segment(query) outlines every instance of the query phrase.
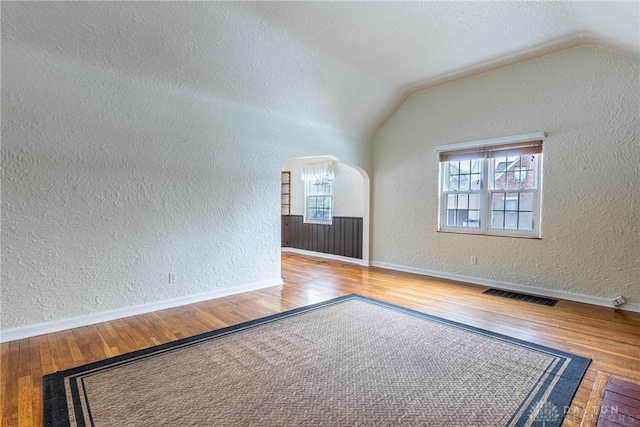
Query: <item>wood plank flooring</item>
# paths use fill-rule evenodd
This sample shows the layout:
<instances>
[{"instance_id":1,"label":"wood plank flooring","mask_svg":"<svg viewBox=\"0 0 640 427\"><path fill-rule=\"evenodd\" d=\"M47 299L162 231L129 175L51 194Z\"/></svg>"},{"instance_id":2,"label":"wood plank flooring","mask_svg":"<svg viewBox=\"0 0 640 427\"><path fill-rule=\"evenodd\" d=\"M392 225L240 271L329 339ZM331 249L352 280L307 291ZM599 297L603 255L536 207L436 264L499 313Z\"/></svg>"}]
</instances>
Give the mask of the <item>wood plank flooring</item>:
<instances>
[{"instance_id":1,"label":"wood plank flooring","mask_svg":"<svg viewBox=\"0 0 640 427\"><path fill-rule=\"evenodd\" d=\"M640 314L565 301L550 307L484 295L485 287L374 268L294 254L282 254L284 285L70 330L1 344L0 349L0 417L3 426L42 426L42 379L43 375L215 329L351 293L357 293L477 327L570 352L594 359L567 413L563 426L580 426L593 387L599 372L607 372L617 377L640 381Z\"/></svg>"},{"instance_id":2,"label":"wood plank flooring","mask_svg":"<svg viewBox=\"0 0 640 427\"><path fill-rule=\"evenodd\" d=\"M600 404L601 411L598 419L597 427L614 427L618 426L633 427L633 425L640 422L640 383L634 383L618 379L614 377L610 377L607 382L603 398Z\"/></svg>"}]
</instances>

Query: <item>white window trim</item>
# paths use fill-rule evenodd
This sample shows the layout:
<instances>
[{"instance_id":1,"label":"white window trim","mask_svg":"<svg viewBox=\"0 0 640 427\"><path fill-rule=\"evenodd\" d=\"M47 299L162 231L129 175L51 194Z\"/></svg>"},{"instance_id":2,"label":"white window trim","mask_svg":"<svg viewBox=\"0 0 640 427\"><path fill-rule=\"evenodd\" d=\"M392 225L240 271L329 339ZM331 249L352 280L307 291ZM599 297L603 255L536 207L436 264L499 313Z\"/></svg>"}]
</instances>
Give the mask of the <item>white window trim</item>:
<instances>
[{"instance_id":1,"label":"white window trim","mask_svg":"<svg viewBox=\"0 0 640 427\"><path fill-rule=\"evenodd\" d=\"M503 137L473 141L441 145L435 147L435 151L439 152L444 151L451 151L472 148L488 147L532 141L539 140L544 140L546 136L546 132L536 132L534 133L525 134Z\"/></svg>"},{"instance_id":2,"label":"white window trim","mask_svg":"<svg viewBox=\"0 0 640 427\"><path fill-rule=\"evenodd\" d=\"M455 233L511 237L542 238L542 188L543 160L538 165L534 178L536 185L535 189L508 191L513 193L528 192L537 193L536 203L534 203L533 218L533 230L498 229L489 227L491 214L490 203L492 192L505 192L504 190L492 189L493 183L489 184L489 175L495 178L490 161L487 168L484 164L481 170L481 190L465 191L464 194L480 194L479 201L479 210L480 226L476 228L447 226L445 221L446 215L446 195L460 192L444 190L447 177L446 168L441 167L441 162L438 162L439 171L438 194L438 231L450 233ZM459 143L435 146L435 151L439 153L449 151L475 148L490 147L539 140L543 142L547 134L543 132L534 133Z\"/></svg>"},{"instance_id":3,"label":"white window trim","mask_svg":"<svg viewBox=\"0 0 640 427\"><path fill-rule=\"evenodd\" d=\"M333 217L333 178L326 177L331 181L331 193L311 193L308 189L310 185L310 182L316 180L311 178L304 180L304 202L303 223L316 224L331 225ZM309 209L308 204L309 197L314 197L312 196L327 197L331 200L331 218L327 220L322 220L318 219L308 218Z\"/></svg>"},{"instance_id":4,"label":"white window trim","mask_svg":"<svg viewBox=\"0 0 640 427\"><path fill-rule=\"evenodd\" d=\"M441 167L439 163L440 174L439 183L439 203L438 230L446 232L472 234L487 234L485 230L486 220L483 213L489 210L485 208L488 201L488 196L484 198L484 194L483 187L486 187L487 172L485 167L481 167L481 190L465 191L464 194L479 194L480 227L476 228L447 226L444 220L446 217L446 203L444 202L448 194L459 194L459 192L455 191L444 190L444 184L447 177L447 173L446 169Z\"/></svg>"}]
</instances>

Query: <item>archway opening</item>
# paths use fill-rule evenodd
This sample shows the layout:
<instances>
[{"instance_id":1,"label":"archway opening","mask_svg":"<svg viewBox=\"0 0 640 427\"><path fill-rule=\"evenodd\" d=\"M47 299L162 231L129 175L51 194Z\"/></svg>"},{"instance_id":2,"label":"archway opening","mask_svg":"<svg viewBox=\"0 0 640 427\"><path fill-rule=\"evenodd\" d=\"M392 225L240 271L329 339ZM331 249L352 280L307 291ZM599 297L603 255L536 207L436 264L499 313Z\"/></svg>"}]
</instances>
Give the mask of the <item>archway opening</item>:
<instances>
[{"instance_id":1,"label":"archway opening","mask_svg":"<svg viewBox=\"0 0 640 427\"><path fill-rule=\"evenodd\" d=\"M338 259L363 265L369 265L370 207L370 180L368 174L361 168L343 161L333 156L315 156L288 159L282 166L282 183L281 196L282 200L281 245L283 251L306 253L323 257ZM313 165L323 164L325 161L330 163L332 172L331 177L330 194L324 194L320 197L311 193L308 180L303 180L307 169ZM326 218L327 205L330 211L330 220L314 221L310 212L318 212L319 199L322 203Z\"/></svg>"}]
</instances>

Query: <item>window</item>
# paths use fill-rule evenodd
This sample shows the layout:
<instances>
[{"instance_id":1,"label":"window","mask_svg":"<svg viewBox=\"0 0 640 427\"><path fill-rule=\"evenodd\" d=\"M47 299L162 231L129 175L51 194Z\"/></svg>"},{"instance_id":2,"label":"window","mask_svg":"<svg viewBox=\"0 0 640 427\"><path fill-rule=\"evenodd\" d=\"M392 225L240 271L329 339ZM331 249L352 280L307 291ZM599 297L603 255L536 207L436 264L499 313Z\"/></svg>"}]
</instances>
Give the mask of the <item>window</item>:
<instances>
[{"instance_id":1,"label":"window","mask_svg":"<svg viewBox=\"0 0 640 427\"><path fill-rule=\"evenodd\" d=\"M525 167L519 166L514 169L514 181L517 183L521 183L526 182L528 169Z\"/></svg>"},{"instance_id":2,"label":"window","mask_svg":"<svg viewBox=\"0 0 640 427\"><path fill-rule=\"evenodd\" d=\"M306 181L306 209L305 222L326 223L332 223L332 180L325 178L309 180Z\"/></svg>"},{"instance_id":3,"label":"window","mask_svg":"<svg viewBox=\"0 0 640 427\"><path fill-rule=\"evenodd\" d=\"M440 196L439 231L526 237L540 237L540 221L542 142L543 134L530 134L506 138L436 147L440 155Z\"/></svg>"},{"instance_id":4,"label":"window","mask_svg":"<svg viewBox=\"0 0 640 427\"><path fill-rule=\"evenodd\" d=\"M334 176L333 169L333 165L331 161L327 161L311 164L307 164L303 167L302 178L305 182L305 197L304 222L308 223L331 224L333 209L332 203L333 195L333 182Z\"/></svg>"}]
</instances>

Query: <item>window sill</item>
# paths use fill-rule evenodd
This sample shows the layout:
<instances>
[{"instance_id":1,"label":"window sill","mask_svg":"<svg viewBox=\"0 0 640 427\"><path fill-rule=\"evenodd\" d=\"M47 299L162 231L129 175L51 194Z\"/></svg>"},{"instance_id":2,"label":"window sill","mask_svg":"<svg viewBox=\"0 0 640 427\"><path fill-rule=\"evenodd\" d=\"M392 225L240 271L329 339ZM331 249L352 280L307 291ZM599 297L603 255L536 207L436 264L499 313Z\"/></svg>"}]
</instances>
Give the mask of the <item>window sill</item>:
<instances>
[{"instance_id":1,"label":"window sill","mask_svg":"<svg viewBox=\"0 0 640 427\"><path fill-rule=\"evenodd\" d=\"M479 236L493 237L510 238L524 239L535 240L542 240L542 237L538 236L515 235L499 234L491 234L476 232L451 231L447 230L437 230L437 233L448 234L468 235Z\"/></svg>"},{"instance_id":2,"label":"window sill","mask_svg":"<svg viewBox=\"0 0 640 427\"><path fill-rule=\"evenodd\" d=\"M304 220L303 223L306 224L311 224L324 225L328 225L328 226L332 225L332 221L328 221L312 220Z\"/></svg>"}]
</instances>

